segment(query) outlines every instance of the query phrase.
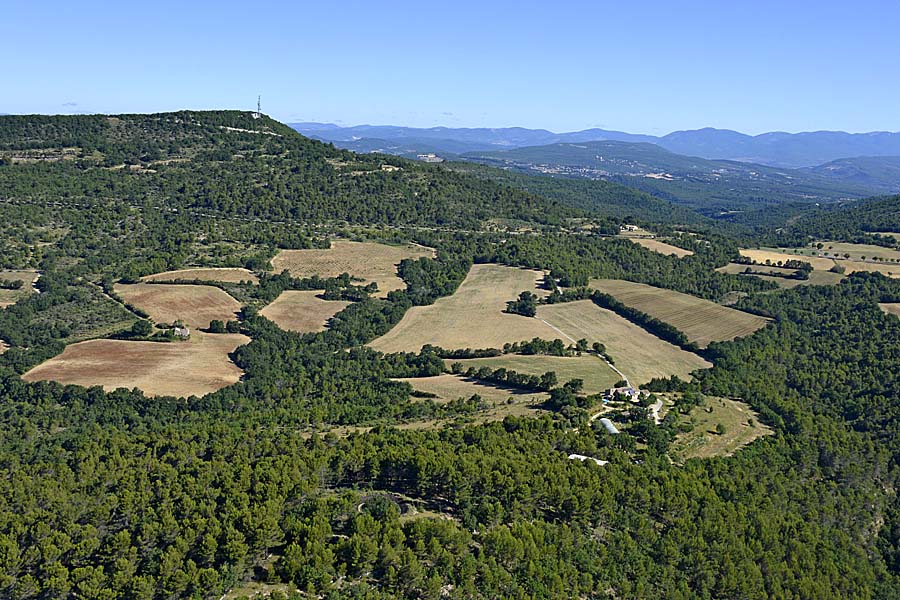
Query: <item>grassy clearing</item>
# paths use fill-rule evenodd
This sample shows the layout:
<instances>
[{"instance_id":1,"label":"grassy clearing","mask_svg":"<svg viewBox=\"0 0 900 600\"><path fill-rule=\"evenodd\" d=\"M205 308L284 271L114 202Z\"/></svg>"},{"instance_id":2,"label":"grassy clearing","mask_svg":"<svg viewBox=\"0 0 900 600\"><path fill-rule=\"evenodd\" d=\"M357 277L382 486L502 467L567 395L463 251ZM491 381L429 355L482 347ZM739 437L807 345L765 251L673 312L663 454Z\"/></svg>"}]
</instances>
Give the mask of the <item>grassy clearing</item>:
<instances>
[{"instance_id":1,"label":"grassy clearing","mask_svg":"<svg viewBox=\"0 0 900 600\"><path fill-rule=\"evenodd\" d=\"M417 351L425 344L437 345L446 349L485 348L501 348L505 343L530 340L536 337L547 339L560 338L559 334L536 319L504 313L507 301L515 299L521 291L541 292L537 288L538 282L543 276L542 272L488 264L474 264L466 278L454 294L437 300L433 305L411 308L393 329L370 344L373 348L384 352Z\"/></svg>"},{"instance_id":2,"label":"grassy clearing","mask_svg":"<svg viewBox=\"0 0 900 600\"><path fill-rule=\"evenodd\" d=\"M624 373L633 385L641 385L656 377L667 377L675 375L686 379L692 371L710 367L711 363L696 355L662 340L613 312L599 307L588 299L576 302L541 306L536 315L571 340L585 337L590 343L597 341L602 342L615 361L616 367Z\"/></svg>"},{"instance_id":3,"label":"grassy clearing","mask_svg":"<svg viewBox=\"0 0 900 600\"><path fill-rule=\"evenodd\" d=\"M258 284L258 277L252 272L246 269L238 268L190 268L186 269L165 272L143 277L143 281L165 282L178 281L201 281L231 283L239 283L247 281Z\"/></svg>"},{"instance_id":4,"label":"grassy clearing","mask_svg":"<svg viewBox=\"0 0 900 600\"><path fill-rule=\"evenodd\" d=\"M725 341L748 335L765 326L768 321L764 318L720 305L710 301L674 291L622 280L592 280L590 286L613 296L628 306L637 309L673 326L683 332L689 340L705 348L711 341Z\"/></svg>"},{"instance_id":5,"label":"grassy clearing","mask_svg":"<svg viewBox=\"0 0 900 600\"><path fill-rule=\"evenodd\" d=\"M193 328L207 328L212 320L234 320L241 307L240 303L221 289L211 286L198 285L152 284L142 283L138 284L117 284L113 290L127 303L143 310L157 323L171 323L178 320Z\"/></svg>"},{"instance_id":6,"label":"grassy clearing","mask_svg":"<svg viewBox=\"0 0 900 600\"><path fill-rule=\"evenodd\" d=\"M900 317L900 303L880 303L879 306L884 312Z\"/></svg>"},{"instance_id":7,"label":"grassy clearing","mask_svg":"<svg viewBox=\"0 0 900 600\"><path fill-rule=\"evenodd\" d=\"M432 257L435 252L431 249L416 245L395 246L377 243L334 240L329 249L282 250L272 261L275 273L279 273L286 269L295 277L307 277L315 275L322 277L333 277L346 273L378 285L378 296L385 296L388 292L405 288L404 282L397 276L397 265L405 258Z\"/></svg>"},{"instance_id":8,"label":"grassy clearing","mask_svg":"<svg viewBox=\"0 0 900 600\"><path fill-rule=\"evenodd\" d=\"M755 277L772 282L784 289L790 289L798 286L819 285L836 285L845 277L841 274L820 270L811 272L807 280L791 279L771 275L775 273L793 274L797 270L785 268L760 265L748 265L735 263L728 264L715 270L724 273ZM748 266L754 271L749 274L744 274Z\"/></svg>"},{"instance_id":9,"label":"grassy clearing","mask_svg":"<svg viewBox=\"0 0 900 600\"><path fill-rule=\"evenodd\" d=\"M2 340L0 340L0 354L2 354L8 350L9 348L8 344L7 344Z\"/></svg>"},{"instance_id":10,"label":"grassy clearing","mask_svg":"<svg viewBox=\"0 0 900 600\"><path fill-rule=\"evenodd\" d=\"M323 300L317 296L321 293L317 291L285 291L273 302L260 311L261 315L271 320L283 329L302 333L322 331L326 329L326 325L329 319L349 305L349 302Z\"/></svg>"},{"instance_id":11,"label":"grassy clearing","mask_svg":"<svg viewBox=\"0 0 900 600\"><path fill-rule=\"evenodd\" d=\"M242 598L247 598L254 600L268 598L275 592L279 592L287 597L298 591L296 586L281 583L277 584L272 584L254 581L239 584L222 596L220 600L236 600Z\"/></svg>"},{"instance_id":12,"label":"grassy clearing","mask_svg":"<svg viewBox=\"0 0 900 600\"><path fill-rule=\"evenodd\" d=\"M773 433L771 428L759 422L756 414L744 403L731 399L707 397L704 406L694 407L689 416L694 426L693 430L687 433L679 434L670 451L675 460L682 461L691 458L706 458L716 456L729 456L756 439ZM721 434L715 432L720 423L726 430Z\"/></svg>"},{"instance_id":13,"label":"grassy clearing","mask_svg":"<svg viewBox=\"0 0 900 600\"><path fill-rule=\"evenodd\" d=\"M652 251L665 255L674 255L679 258L695 254L691 251L654 239L638 237L630 237L631 241L644 247Z\"/></svg>"},{"instance_id":14,"label":"grassy clearing","mask_svg":"<svg viewBox=\"0 0 900 600\"><path fill-rule=\"evenodd\" d=\"M149 396L201 396L237 382L243 373L227 356L237 348L249 342L249 337L237 334L205 334L194 332L188 342L141 342L117 340L93 340L69 345L62 354L36 366L22 377L27 381L40 381L49 380L88 387L99 385L108 391L120 388L138 388Z\"/></svg>"},{"instance_id":15,"label":"grassy clearing","mask_svg":"<svg viewBox=\"0 0 900 600\"><path fill-rule=\"evenodd\" d=\"M13 304L33 293L33 284L37 279L39 275L36 271L28 270L20 270L18 271L0 271L0 280L19 281L23 281L23 287L17 290L7 289L0 289L0 309Z\"/></svg>"},{"instance_id":16,"label":"grassy clearing","mask_svg":"<svg viewBox=\"0 0 900 600\"><path fill-rule=\"evenodd\" d=\"M543 402L548 396L543 393L533 393L510 387L502 386L450 374L443 374L436 376L428 377L395 379L409 383L416 390L437 395L434 402L449 402L460 398L467 399L476 394L482 397L486 401L492 403L505 403L511 399L518 404L533 404Z\"/></svg>"},{"instance_id":17,"label":"grassy clearing","mask_svg":"<svg viewBox=\"0 0 900 600\"><path fill-rule=\"evenodd\" d=\"M900 251L872 245L834 242L824 242L821 250L814 247L780 249L776 248L748 249L741 249L740 254L764 265L767 260L774 264L788 260L800 260L811 264L816 271L828 271L837 265L843 268L846 274L857 272L879 272L892 277L900 277ZM873 256L884 260L874 261Z\"/></svg>"},{"instance_id":18,"label":"grassy clearing","mask_svg":"<svg viewBox=\"0 0 900 600\"><path fill-rule=\"evenodd\" d=\"M554 370L560 383L579 378L584 380L583 391L587 394L596 394L612 387L622 378L597 356L585 354L579 357L563 357L536 355L531 356L508 354L503 356L479 359L450 360L446 363L460 362L467 368L471 367L478 368L485 366L495 369L501 367L521 373L539 375Z\"/></svg>"}]
</instances>

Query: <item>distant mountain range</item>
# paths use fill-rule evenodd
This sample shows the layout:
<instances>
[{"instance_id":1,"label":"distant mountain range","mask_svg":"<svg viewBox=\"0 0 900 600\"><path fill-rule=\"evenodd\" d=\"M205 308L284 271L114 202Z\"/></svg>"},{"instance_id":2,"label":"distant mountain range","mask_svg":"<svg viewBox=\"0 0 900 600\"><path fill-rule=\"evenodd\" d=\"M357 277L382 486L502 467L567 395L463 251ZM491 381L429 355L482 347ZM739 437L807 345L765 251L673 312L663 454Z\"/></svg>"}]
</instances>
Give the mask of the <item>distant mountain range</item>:
<instances>
[{"instance_id":1,"label":"distant mountain range","mask_svg":"<svg viewBox=\"0 0 900 600\"><path fill-rule=\"evenodd\" d=\"M500 150L470 152L460 155L458 159L524 173L563 177L613 181L651 193L662 198L688 204L711 216L731 211L788 203L832 202L870 196L886 191L885 185L866 185L869 178L861 168L851 170L851 166L809 169L786 169L726 160L713 160L677 154L654 144L610 141L595 141L579 143L564 143ZM884 172L886 168L876 169L870 171ZM900 187L900 178L894 183Z\"/></svg>"},{"instance_id":2,"label":"distant mountain range","mask_svg":"<svg viewBox=\"0 0 900 600\"><path fill-rule=\"evenodd\" d=\"M812 167L840 159L865 156L900 156L900 133L880 132L854 134L828 131L797 133L773 132L752 136L733 131L709 128L675 132L660 137L600 129L589 129L575 132L557 133L542 129L512 128L450 128L446 127L420 128L363 125L350 127L318 123L292 123L292 127L307 136L334 143L341 147L361 152L378 151L407 156L425 152L454 155L470 152L538 146L559 143L579 143L591 141L616 141L653 144L679 154L710 159L734 160L784 168Z\"/></svg>"}]
</instances>

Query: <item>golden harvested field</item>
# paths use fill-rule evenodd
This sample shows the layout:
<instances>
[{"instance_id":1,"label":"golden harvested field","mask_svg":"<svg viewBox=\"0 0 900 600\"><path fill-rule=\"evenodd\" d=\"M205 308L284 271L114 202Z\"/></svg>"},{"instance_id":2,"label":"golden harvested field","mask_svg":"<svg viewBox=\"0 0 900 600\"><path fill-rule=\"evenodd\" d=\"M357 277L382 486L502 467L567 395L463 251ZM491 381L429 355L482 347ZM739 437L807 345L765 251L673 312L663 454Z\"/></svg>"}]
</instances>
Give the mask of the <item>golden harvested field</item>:
<instances>
[{"instance_id":1,"label":"golden harvested field","mask_svg":"<svg viewBox=\"0 0 900 600\"><path fill-rule=\"evenodd\" d=\"M836 285L845 277L841 274L828 271L812 271L807 280L791 279L768 275L763 273L792 273L797 270L761 265L747 265L735 263L731 263L715 270L719 272L757 277L764 280L772 282L784 289L790 289L798 286L815 285ZM753 274L745 275L745 271L748 266L753 270Z\"/></svg>"},{"instance_id":2,"label":"golden harvested field","mask_svg":"<svg viewBox=\"0 0 900 600\"><path fill-rule=\"evenodd\" d=\"M587 394L600 393L612 387L622 378L597 356L585 354L579 357L564 357L537 355L524 355L508 354L502 356L478 359L446 360L447 365L457 362L463 364L466 368L473 367L477 369L485 366L495 369L502 367L519 373L539 375L553 370L561 384L573 379L579 378L584 380L583 392Z\"/></svg>"},{"instance_id":3,"label":"golden harvested field","mask_svg":"<svg viewBox=\"0 0 900 600\"><path fill-rule=\"evenodd\" d=\"M773 264L790 260L799 260L811 264L814 269L819 270L830 270L837 262L829 258L823 258L807 256L780 251L760 249L740 249L740 254L751 259L760 264L765 264L767 259Z\"/></svg>"},{"instance_id":4,"label":"golden harvested field","mask_svg":"<svg viewBox=\"0 0 900 600\"><path fill-rule=\"evenodd\" d=\"M212 320L233 320L241 307L240 303L222 290L212 286L198 285L158 284L141 283L137 284L117 284L113 289L125 302L143 310L157 323L172 323L177 320L181 320L191 328L207 328Z\"/></svg>"},{"instance_id":5,"label":"golden harvested field","mask_svg":"<svg viewBox=\"0 0 900 600\"><path fill-rule=\"evenodd\" d=\"M615 366L626 375L632 385L641 385L656 377L666 377L676 375L684 379L694 370L713 366L701 357L662 340L613 312L599 307L589 300L538 307L537 317L545 321L555 330L572 340L584 338L590 343L598 341L604 344L608 353L615 361Z\"/></svg>"},{"instance_id":6,"label":"golden harvested field","mask_svg":"<svg viewBox=\"0 0 900 600\"><path fill-rule=\"evenodd\" d=\"M174 281L202 281L232 283L240 283L246 281L258 284L258 278L256 274L246 269L238 268L191 268L165 272L147 276L142 278L143 281L167 282Z\"/></svg>"},{"instance_id":7,"label":"golden harvested field","mask_svg":"<svg viewBox=\"0 0 900 600\"><path fill-rule=\"evenodd\" d=\"M395 246L377 243L334 240L328 250L317 249L283 250L272 260L275 273L279 273L286 269L295 277L309 277L315 275L325 278L347 273L378 285L378 296L384 297L388 292L405 288L404 282L397 276L397 265L405 258L433 257L434 250L417 245Z\"/></svg>"},{"instance_id":8,"label":"golden harvested field","mask_svg":"<svg viewBox=\"0 0 900 600\"><path fill-rule=\"evenodd\" d=\"M684 333L689 340L705 348L711 341L725 341L749 335L766 325L768 319L719 305L710 301L674 291L622 280L599 280L591 280L590 286L613 296L625 305L639 310L673 326Z\"/></svg>"},{"instance_id":9,"label":"golden harvested field","mask_svg":"<svg viewBox=\"0 0 900 600\"><path fill-rule=\"evenodd\" d=\"M652 251L665 255L671 255L673 254L680 258L687 256L693 255L692 251L678 247L672 245L655 239L635 237L629 237L631 241L644 247Z\"/></svg>"},{"instance_id":10,"label":"golden harvested field","mask_svg":"<svg viewBox=\"0 0 900 600\"><path fill-rule=\"evenodd\" d=\"M0 309L10 305L14 304L22 298L27 296L33 293L33 284L37 279L39 275L36 271L26 270L21 271L0 271L0 280L19 281L23 281L23 287L17 290L5 289L0 289Z\"/></svg>"},{"instance_id":11,"label":"golden harvested field","mask_svg":"<svg viewBox=\"0 0 900 600\"><path fill-rule=\"evenodd\" d=\"M438 299L433 305L410 308L399 323L385 335L373 341L370 346L382 352L417 351L427 343L447 349L482 348L501 348L506 343L530 340L536 337L551 339L560 338L559 334L536 319L504 313L507 301L513 300L523 291L542 293L536 286L543 276L542 272L489 264L475 264L454 295Z\"/></svg>"},{"instance_id":12,"label":"golden harvested field","mask_svg":"<svg viewBox=\"0 0 900 600\"><path fill-rule=\"evenodd\" d=\"M879 306L884 312L900 317L900 303L880 303Z\"/></svg>"},{"instance_id":13,"label":"golden harvested field","mask_svg":"<svg viewBox=\"0 0 900 600\"><path fill-rule=\"evenodd\" d=\"M261 315L271 320L283 329L302 333L322 331L326 329L327 322L330 318L350 304L350 302L324 300L319 298L320 291L285 291L273 302L260 311Z\"/></svg>"},{"instance_id":14,"label":"golden harvested field","mask_svg":"<svg viewBox=\"0 0 900 600\"><path fill-rule=\"evenodd\" d=\"M407 382L416 390L434 394L439 397L433 400L437 402L447 402L461 398L466 399L476 394L482 397L486 402L505 402L511 397L518 403L530 404L543 401L549 396L544 393L534 393L510 387L500 386L476 380L450 374L443 374L438 376L415 378L399 378L394 380Z\"/></svg>"},{"instance_id":15,"label":"golden harvested field","mask_svg":"<svg viewBox=\"0 0 900 600\"><path fill-rule=\"evenodd\" d=\"M692 431L678 435L670 450L675 459L681 461L691 458L706 458L714 456L728 456L757 439L774 433L769 427L759 422L756 414L745 403L725 398L705 397L705 406L696 407L689 413L694 426ZM725 428L725 432L721 434L716 433L716 427L721 423Z\"/></svg>"},{"instance_id":16,"label":"golden harvested field","mask_svg":"<svg viewBox=\"0 0 900 600\"><path fill-rule=\"evenodd\" d=\"M826 271L837 265L842 266L847 275L857 272L879 272L892 277L900 277L900 262L878 262L872 261L872 256L900 261L900 252L893 250L872 245L831 242L826 242L821 250L809 248L787 249L740 249L741 254L763 265L767 259L774 263L787 260L799 260L809 263L816 270ZM832 256L839 255L838 261L831 257L818 256L818 252L827 253ZM843 254L850 254L850 259L845 259ZM862 261L863 255L868 260Z\"/></svg>"},{"instance_id":17,"label":"golden harvested field","mask_svg":"<svg viewBox=\"0 0 900 600\"><path fill-rule=\"evenodd\" d=\"M203 334L194 332L189 342L142 342L118 340L92 340L67 346L63 353L35 367L22 377L27 381L50 380L89 387L99 385L108 391L120 388L140 388L147 396L201 396L238 382L243 373L227 356L238 347L250 341L248 337L238 334Z\"/></svg>"}]
</instances>

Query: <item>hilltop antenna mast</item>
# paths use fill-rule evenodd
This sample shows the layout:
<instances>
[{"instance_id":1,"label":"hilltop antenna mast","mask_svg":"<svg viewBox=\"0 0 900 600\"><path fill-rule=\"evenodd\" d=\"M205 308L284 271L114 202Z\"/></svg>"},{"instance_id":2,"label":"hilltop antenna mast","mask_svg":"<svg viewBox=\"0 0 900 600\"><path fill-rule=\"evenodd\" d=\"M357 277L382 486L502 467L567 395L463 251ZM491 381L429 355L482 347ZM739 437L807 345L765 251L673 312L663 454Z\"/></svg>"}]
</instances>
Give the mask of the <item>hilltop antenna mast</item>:
<instances>
[{"instance_id":1,"label":"hilltop antenna mast","mask_svg":"<svg viewBox=\"0 0 900 600\"><path fill-rule=\"evenodd\" d=\"M257 110L256 112L252 114L253 119L258 119L262 117L261 110L261 94L258 98L257 106Z\"/></svg>"}]
</instances>

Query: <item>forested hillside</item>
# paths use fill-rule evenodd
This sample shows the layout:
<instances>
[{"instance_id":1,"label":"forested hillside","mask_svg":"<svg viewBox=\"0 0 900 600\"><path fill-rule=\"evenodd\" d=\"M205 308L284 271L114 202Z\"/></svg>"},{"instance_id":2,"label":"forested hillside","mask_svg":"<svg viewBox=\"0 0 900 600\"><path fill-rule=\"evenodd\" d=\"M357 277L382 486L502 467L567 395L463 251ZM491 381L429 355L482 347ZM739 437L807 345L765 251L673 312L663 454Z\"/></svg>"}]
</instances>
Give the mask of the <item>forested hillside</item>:
<instances>
[{"instance_id":1,"label":"forested hillside","mask_svg":"<svg viewBox=\"0 0 900 600\"><path fill-rule=\"evenodd\" d=\"M280 598L900 598L900 347L900 320L879 310L878 303L900 302L900 282L875 274L855 273L836 286L779 290L770 282L715 271L738 256L740 236L639 192L582 182L558 185L512 174L424 165L382 156L359 156L303 137L277 122L238 111L107 117L0 117L0 244L5 269L38 270L37 292L0 311L0 340L11 347L0 355L0 599L218 599L250 580ZM592 278L625 279L688 293L768 317L772 322L749 337L710 345L702 355L716 365L689 378L653 380L652 389L694 398L712 396L743 400L773 432L731 455L674 462L668 450L692 420L674 409L656 426L636 404L627 430L613 436L580 405L562 402L575 386L560 386L541 414L478 421L478 397L444 403L413 395L410 384L395 379L436 375L449 368L438 349L384 355L364 345L389 331L410 310L454 293L475 262L541 269L554 302L585 296ZM25 382L20 375L78 340L130 336L144 316L118 298L115 283L186 266L246 266L258 283L216 283L244 306L228 325L251 340L232 354L242 381L200 398L146 397L141 391ZM398 263L404 287L380 297L347 275L324 279L272 273L270 261L280 248L326 248L333 237L423 244L436 253ZM349 302L321 332L283 331L257 310L286 290L316 290ZM628 216L693 254L682 258L657 253L612 234ZM874 201L839 214L892 232L890 201ZM608 462L570 461L573 453Z\"/></svg>"}]
</instances>

